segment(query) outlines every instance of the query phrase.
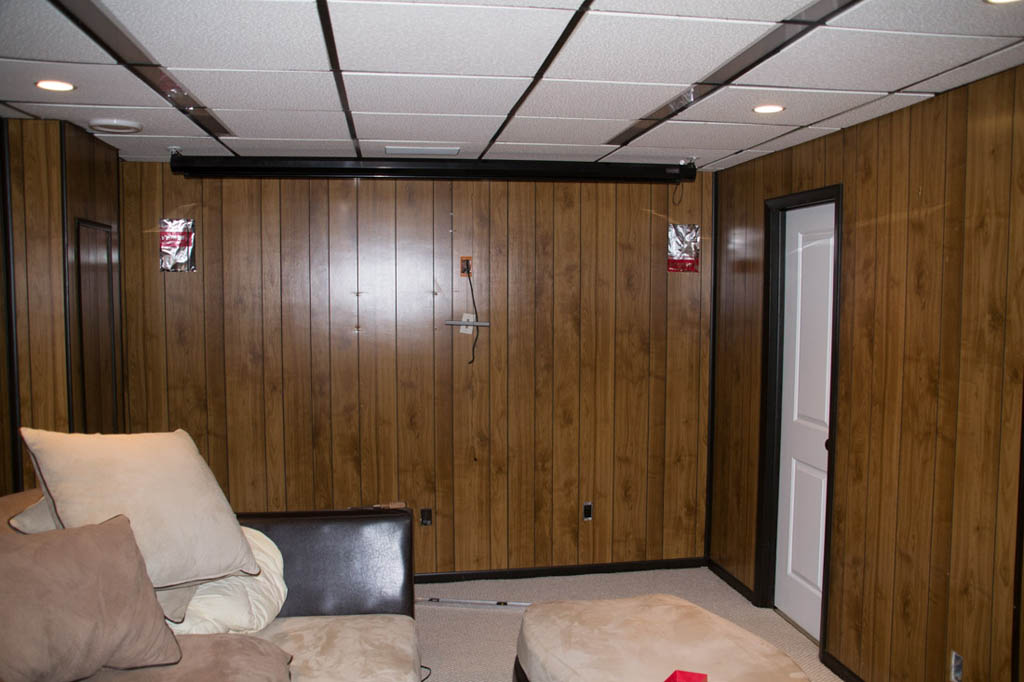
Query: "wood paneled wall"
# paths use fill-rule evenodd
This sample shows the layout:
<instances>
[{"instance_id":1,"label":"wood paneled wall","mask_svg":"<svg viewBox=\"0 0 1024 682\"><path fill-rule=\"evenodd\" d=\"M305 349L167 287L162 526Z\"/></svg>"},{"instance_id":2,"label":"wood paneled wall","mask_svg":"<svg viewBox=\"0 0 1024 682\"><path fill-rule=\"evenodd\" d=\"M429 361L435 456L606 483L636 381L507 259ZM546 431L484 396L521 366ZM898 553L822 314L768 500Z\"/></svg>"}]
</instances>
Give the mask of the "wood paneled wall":
<instances>
[{"instance_id":1,"label":"wood paneled wall","mask_svg":"<svg viewBox=\"0 0 1024 682\"><path fill-rule=\"evenodd\" d=\"M9 152L12 222L11 227L20 410L22 425L61 431L69 429L64 306L63 195L61 176L61 123L55 121L8 120ZM23 453L24 486L30 487L35 484L34 472L27 454Z\"/></svg>"},{"instance_id":2,"label":"wood paneled wall","mask_svg":"<svg viewBox=\"0 0 1024 682\"><path fill-rule=\"evenodd\" d=\"M73 430L69 420L67 332L65 313L65 219L73 234L76 219L82 218L110 225L116 234L118 224L117 151L73 125L55 121L7 120L12 252L18 379L21 425L60 431ZM23 487L35 486L34 472L27 453L23 452ZM72 362L75 391L84 391L81 362ZM2 445L5 469L10 467L9 443L5 434ZM72 329L81 329L80 321L72 314ZM72 293L76 293L75 283L71 280Z\"/></svg>"},{"instance_id":3,"label":"wood paneled wall","mask_svg":"<svg viewBox=\"0 0 1024 682\"><path fill-rule=\"evenodd\" d=\"M1021 432L1024 331L1024 71L1021 67L949 92L915 106L721 173L719 179L721 250L717 331L711 557L749 586L753 587L759 444L764 221L763 199L839 183L844 186L840 354L835 455L827 651L865 680L938 680L947 678L950 648L965 656L965 679L1010 680Z\"/></svg>"},{"instance_id":4,"label":"wood paneled wall","mask_svg":"<svg viewBox=\"0 0 1024 682\"><path fill-rule=\"evenodd\" d=\"M711 268L707 258L702 274L666 273L666 222L702 222L706 255L711 253L711 183L708 175L678 189L674 202L666 185L348 180L185 180L163 164L122 164L122 255L127 401L131 431L184 428L191 433L238 511L331 508L396 500L435 511L433 526L416 526L416 571L429 572L703 556ZM194 217L198 222L198 273L160 274L156 267L156 227L160 217ZM443 324L471 310L474 296L484 328L473 352L473 338ZM473 257L473 290L459 272L460 256ZM583 501L594 501L594 521L580 521Z\"/></svg>"}]
</instances>

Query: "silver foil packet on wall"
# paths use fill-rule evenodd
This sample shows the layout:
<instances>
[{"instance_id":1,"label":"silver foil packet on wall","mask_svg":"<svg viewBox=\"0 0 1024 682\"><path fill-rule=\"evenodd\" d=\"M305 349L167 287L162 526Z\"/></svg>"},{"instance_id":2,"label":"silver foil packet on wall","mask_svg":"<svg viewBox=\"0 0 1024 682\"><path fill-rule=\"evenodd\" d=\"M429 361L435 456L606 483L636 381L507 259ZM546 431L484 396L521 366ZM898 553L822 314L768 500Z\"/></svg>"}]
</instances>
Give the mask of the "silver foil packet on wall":
<instances>
[{"instance_id":1,"label":"silver foil packet on wall","mask_svg":"<svg viewBox=\"0 0 1024 682\"><path fill-rule=\"evenodd\" d=\"M668 224L668 263L667 268L669 272L699 272L700 250L700 224Z\"/></svg>"},{"instance_id":2,"label":"silver foil packet on wall","mask_svg":"<svg viewBox=\"0 0 1024 682\"><path fill-rule=\"evenodd\" d=\"M160 270L175 272L192 272L196 270L194 249L195 243L194 219L178 218L180 219L162 218L160 222L159 240L160 256Z\"/></svg>"}]
</instances>

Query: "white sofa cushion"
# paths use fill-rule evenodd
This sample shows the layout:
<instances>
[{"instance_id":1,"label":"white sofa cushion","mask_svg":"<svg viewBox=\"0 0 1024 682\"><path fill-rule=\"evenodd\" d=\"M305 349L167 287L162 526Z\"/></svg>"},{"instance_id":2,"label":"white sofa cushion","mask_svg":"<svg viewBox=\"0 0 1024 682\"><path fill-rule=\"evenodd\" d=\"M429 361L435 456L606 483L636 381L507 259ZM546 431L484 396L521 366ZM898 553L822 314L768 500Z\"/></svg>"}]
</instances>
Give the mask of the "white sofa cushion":
<instances>
[{"instance_id":1,"label":"white sofa cushion","mask_svg":"<svg viewBox=\"0 0 1024 682\"><path fill-rule=\"evenodd\" d=\"M175 634L253 633L263 629L275 619L288 595L283 576L284 569L282 556L275 543L260 531L243 526L242 531L249 543L260 569L259 576L230 576L201 584L196 589L187 608L183 622L170 624Z\"/></svg>"},{"instance_id":2,"label":"white sofa cushion","mask_svg":"<svg viewBox=\"0 0 1024 682\"><path fill-rule=\"evenodd\" d=\"M275 644L293 655L291 667L292 682L421 682L420 665L415 622L406 615L375 614L371 615L299 617L278 618L265 629L255 635Z\"/></svg>"}]
</instances>

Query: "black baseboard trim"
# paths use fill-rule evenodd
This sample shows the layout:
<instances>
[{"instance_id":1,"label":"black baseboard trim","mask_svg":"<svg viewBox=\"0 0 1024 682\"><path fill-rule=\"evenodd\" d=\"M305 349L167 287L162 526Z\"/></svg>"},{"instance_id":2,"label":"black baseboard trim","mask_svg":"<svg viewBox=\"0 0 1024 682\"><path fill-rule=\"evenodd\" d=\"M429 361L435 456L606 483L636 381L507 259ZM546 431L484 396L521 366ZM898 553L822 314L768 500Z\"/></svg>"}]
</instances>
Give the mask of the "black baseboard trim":
<instances>
[{"instance_id":1,"label":"black baseboard trim","mask_svg":"<svg viewBox=\"0 0 1024 682\"><path fill-rule=\"evenodd\" d=\"M863 679L853 672L831 654L822 649L820 652L819 658L823 664L839 677L846 682L864 682Z\"/></svg>"},{"instance_id":2,"label":"black baseboard trim","mask_svg":"<svg viewBox=\"0 0 1024 682\"><path fill-rule=\"evenodd\" d=\"M606 563L508 569L423 573L415 575L415 582L419 584L457 582L475 580L517 579L625 572L665 569L694 568L708 566L708 560L703 557Z\"/></svg>"},{"instance_id":3,"label":"black baseboard trim","mask_svg":"<svg viewBox=\"0 0 1024 682\"><path fill-rule=\"evenodd\" d=\"M739 593L756 606L758 606L755 598L756 596L753 590L747 586L716 562L709 559L708 566L713 573L727 583L733 589Z\"/></svg>"}]
</instances>

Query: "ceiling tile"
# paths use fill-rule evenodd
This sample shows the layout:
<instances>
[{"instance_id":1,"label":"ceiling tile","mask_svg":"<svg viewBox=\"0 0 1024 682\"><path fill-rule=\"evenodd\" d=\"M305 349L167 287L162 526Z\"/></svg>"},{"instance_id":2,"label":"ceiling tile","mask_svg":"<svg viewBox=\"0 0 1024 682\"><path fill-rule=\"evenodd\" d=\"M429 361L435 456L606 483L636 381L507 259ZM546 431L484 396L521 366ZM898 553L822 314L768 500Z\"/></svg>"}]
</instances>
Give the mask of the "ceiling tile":
<instances>
[{"instance_id":1,"label":"ceiling tile","mask_svg":"<svg viewBox=\"0 0 1024 682\"><path fill-rule=\"evenodd\" d=\"M170 158L169 146L176 146L181 148L181 153L188 155L228 156L232 154L214 139L208 136L198 137L156 136L134 135L97 135L96 137L113 146L119 150L119 156L125 160L151 160L156 157L166 162Z\"/></svg>"},{"instance_id":2,"label":"ceiling tile","mask_svg":"<svg viewBox=\"0 0 1024 682\"><path fill-rule=\"evenodd\" d=\"M349 140L291 139L261 139L224 137L220 140L237 153L243 156L323 156L334 157L341 156L346 157L355 155L354 144Z\"/></svg>"},{"instance_id":3,"label":"ceiling tile","mask_svg":"<svg viewBox=\"0 0 1024 682\"><path fill-rule=\"evenodd\" d=\"M507 7L524 7L558 9L566 9L577 10L582 0L442 0L444 4L453 5L500 6ZM362 0L369 2L398 2L414 4L421 3L438 4L441 0Z\"/></svg>"},{"instance_id":4,"label":"ceiling tile","mask_svg":"<svg viewBox=\"0 0 1024 682\"><path fill-rule=\"evenodd\" d=\"M218 109L213 112L230 131L233 137L272 139L333 139L344 140L350 137L346 119L343 112L326 111L265 111L226 109Z\"/></svg>"},{"instance_id":5,"label":"ceiling tile","mask_svg":"<svg viewBox=\"0 0 1024 682\"><path fill-rule=\"evenodd\" d=\"M400 113L506 115L531 81L526 78L476 78L472 77L350 73L344 73L344 80L351 110L355 112L374 113Z\"/></svg>"},{"instance_id":6,"label":"ceiling tile","mask_svg":"<svg viewBox=\"0 0 1024 682\"><path fill-rule=\"evenodd\" d=\"M732 150L754 147L761 143L793 130L795 126L756 125L750 124L685 122L668 121L642 135L631 143L633 146L642 147L698 148Z\"/></svg>"},{"instance_id":7,"label":"ceiling tile","mask_svg":"<svg viewBox=\"0 0 1024 682\"><path fill-rule=\"evenodd\" d=\"M719 171L771 153L767 151L760 151L746 150L729 156L710 164L698 168L698 170L705 171Z\"/></svg>"},{"instance_id":8,"label":"ceiling tile","mask_svg":"<svg viewBox=\"0 0 1024 682\"><path fill-rule=\"evenodd\" d=\"M510 142L582 145L603 145L614 136L631 126L633 121L627 120L531 117L516 116L505 129L499 140L503 142Z\"/></svg>"},{"instance_id":9,"label":"ceiling tile","mask_svg":"<svg viewBox=\"0 0 1024 682\"><path fill-rule=\"evenodd\" d=\"M6 0L0 3L0 57L34 60L114 64L115 60L49 2Z\"/></svg>"},{"instance_id":10,"label":"ceiling tile","mask_svg":"<svg viewBox=\"0 0 1024 682\"><path fill-rule=\"evenodd\" d=\"M817 28L737 79L736 84L846 90L876 90L895 91L916 82L996 50L1011 41L1005 38L948 36L868 31L853 29Z\"/></svg>"},{"instance_id":11,"label":"ceiling tile","mask_svg":"<svg viewBox=\"0 0 1024 682\"><path fill-rule=\"evenodd\" d=\"M360 146L364 158L437 158L460 159L477 159L485 147L486 143L469 142L465 143L455 142L450 143L400 140L364 140L360 139ZM428 148L445 147L458 147L460 151L457 155L451 155L417 154L413 155L395 154L386 154L386 146L401 147Z\"/></svg>"},{"instance_id":12,"label":"ceiling tile","mask_svg":"<svg viewBox=\"0 0 1024 682\"><path fill-rule=\"evenodd\" d=\"M331 0L329 5L342 69L358 71L439 74L534 76L573 14L568 10L411 4L366 3Z\"/></svg>"},{"instance_id":13,"label":"ceiling tile","mask_svg":"<svg viewBox=\"0 0 1024 682\"><path fill-rule=\"evenodd\" d=\"M503 116L459 116L412 114L371 114L355 113L354 118L358 138L377 139L390 139L406 137L422 141L458 141L487 143L504 120Z\"/></svg>"},{"instance_id":14,"label":"ceiling tile","mask_svg":"<svg viewBox=\"0 0 1024 682\"><path fill-rule=\"evenodd\" d=\"M142 124L142 134L154 136L193 136L200 137L205 135L204 131L196 125L185 115L173 108L113 107L99 107L83 105L65 105L21 103L14 105L40 118L63 120L69 121L84 129L88 129L89 121L96 118L112 118L132 120Z\"/></svg>"},{"instance_id":15,"label":"ceiling tile","mask_svg":"<svg viewBox=\"0 0 1024 682\"><path fill-rule=\"evenodd\" d=\"M616 148L611 145L573 145L551 144L501 143L495 143L484 158L489 159L552 161L568 161L589 162L594 161Z\"/></svg>"},{"instance_id":16,"label":"ceiling tile","mask_svg":"<svg viewBox=\"0 0 1024 682\"><path fill-rule=\"evenodd\" d=\"M835 128L808 127L799 129L793 132L770 141L757 145L758 150L771 151L776 151L784 149L836 132Z\"/></svg>"},{"instance_id":17,"label":"ceiling tile","mask_svg":"<svg viewBox=\"0 0 1024 682\"><path fill-rule=\"evenodd\" d=\"M808 0L687 0L683 3L678 0L595 0L591 7L594 10L602 10L648 14L748 20L779 21L794 15L812 2Z\"/></svg>"},{"instance_id":18,"label":"ceiling tile","mask_svg":"<svg viewBox=\"0 0 1024 682\"><path fill-rule=\"evenodd\" d=\"M187 68L327 70L329 66L318 14L314 0L177 0L100 0L159 63L167 67Z\"/></svg>"},{"instance_id":19,"label":"ceiling tile","mask_svg":"<svg viewBox=\"0 0 1024 682\"><path fill-rule=\"evenodd\" d=\"M821 127L834 128L845 128L869 120L876 118L927 99L933 96L928 94L915 94L897 93L868 104L835 117L822 121L817 125Z\"/></svg>"},{"instance_id":20,"label":"ceiling tile","mask_svg":"<svg viewBox=\"0 0 1024 682\"><path fill-rule=\"evenodd\" d=\"M171 105L124 67L114 65L77 64L0 59L0 101L43 102L62 104L129 105L158 107ZM42 79L55 79L70 82L76 86L75 90L63 93L45 91L35 87L34 83Z\"/></svg>"},{"instance_id":21,"label":"ceiling tile","mask_svg":"<svg viewBox=\"0 0 1024 682\"><path fill-rule=\"evenodd\" d=\"M744 47L770 30L773 24L610 13L587 13L554 61L546 75L555 78L643 83L690 84L705 77Z\"/></svg>"},{"instance_id":22,"label":"ceiling tile","mask_svg":"<svg viewBox=\"0 0 1024 682\"><path fill-rule=\"evenodd\" d=\"M31 118L31 117L7 106L0 104L0 118Z\"/></svg>"},{"instance_id":23,"label":"ceiling tile","mask_svg":"<svg viewBox=\"0 0 1024 682\"><path fill-rule=\"evenodd\" d=\"M678 95L687 86L566 80L544 78L535 87L519 111L520 115L570 118L577 117L636 120L657 109Z\"/></svg>"},{"instance_id":24,"label":"ceiling tile","mask_svg":"<svg viewBox=\"0 0 1024 682\"><path fill-rule=\"evenodd\" d=\"M1016 4L996 5L981 1L947 0L863 0L828 22L831 26L926 33L1001 36L1024 36L1024 5Z\"/></svg>"},{"instance_id":25,"label":"ceiling tile","mask_svg":"<svg viewBox=\"0 0 1024 682\"><path fill-rule=\"evenodd\" d=\"M733 150L712 150L691 148L687 149L676 149L645 147L626 146L607 157L604 161L634 163L678 164L695 157L697 165L709 163L733 153Z\"/></svg>"},{"instance_id":26,"label":"ceiling tile","mask_svg":"<svg viewBox=\"0 0 1024 682\"><path fill-rule=\"evenodd\" d=\"M807 125L879 98L886 94L881 92L851 92L730 86L721 89L691 106L678 115L675 120L770 124ZM767 115L754 113L753 108L762 104L776 104L784 106L785 110L776 114Z\"/></svg>"},{"instance_id":27,"label":"ceiling tile","mask_svg":"<svg viewBox=\"0 0 1024 682\"><path fill-rule=\"evenodd\" d=\"M170 72L183 86L209 108L228 108L262 110L300 109L305 110L342 110L333 76L330 72L291 71L198 70L175 69Z\"/></svg>"},{"instance_id":28,"label":"ceiling tile","mask_svg":"<svg viewBox=\"0 0 1024 682\"><path fill-rule=\"evenodd\" d=\"M998 52L907 88L908 91L939 93L983 78L1024 63L1024 43L1019 43Z\"/></svg>"}]
</instances>

